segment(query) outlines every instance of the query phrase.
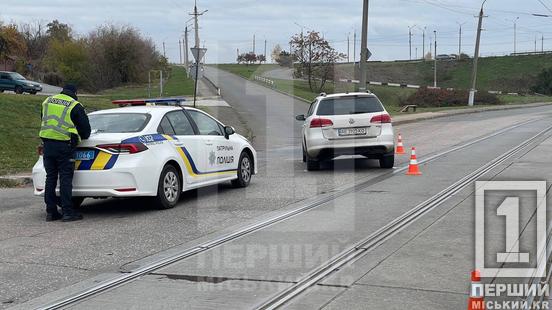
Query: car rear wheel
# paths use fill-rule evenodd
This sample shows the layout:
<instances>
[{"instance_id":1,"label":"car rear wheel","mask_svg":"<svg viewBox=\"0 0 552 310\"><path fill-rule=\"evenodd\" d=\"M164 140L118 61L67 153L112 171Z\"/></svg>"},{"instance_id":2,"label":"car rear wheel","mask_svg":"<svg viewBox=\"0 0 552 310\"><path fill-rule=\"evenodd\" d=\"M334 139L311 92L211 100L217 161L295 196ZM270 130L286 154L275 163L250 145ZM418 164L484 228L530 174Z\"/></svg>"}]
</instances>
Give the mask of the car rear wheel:
<instances>
[{"instance_id":1,"label":"car rear wheel","mask_svg":"<svg viewBox=\"0 0 552 310\"><path fill-rule=\"evenodd\" d=\"M238 164L237 179L232 181L232 184L234 187L241 188L247 187L250 183L253 172L253 165L252 160L247 152L242 152Z\"/></svg>"},{"instance_id":2,"label":"car rear wheel","mask_svg":"<svg viewBox=\"0 0 552 310\"><path fill-rule=\"evenodd\" d=\"M35 95L38 93L35 91L30 92L31 95Z\"/></svg>"},{"instance_id":3,"label":"car rear wheel","mask_svg":"<svg viewBox=\"0 0 552 310\"><path fill-rule=\"evenodd\" d=\"M394 161L395 157L394 154L387 154L389 155L384 155L379 159L380 165L381 168L388 169L392 169L394 166Z\"/></svg>"},{"instance_id":4,"label":"car rear wheel","mask_svg":"<svg viewBox=\"0 0 552 310\"><path fill-rule=\"evenodd\" d=\"M309 157L307 153L306 159L307 167L308 172L309 171L315 171L320 169L320 161L316 159Z\"/></svg>"},{"instance_id":5,"label":"car rear wheel","mask_svg":"<svg viewBox=\"0 0 552 310\"><path fill-rule=\"evenodd\" d=\"M305 148L306 147L302 146L302 160L304 163L307 162L307 154L305 150Z\"/></svg>"},{"instance_id":6,"label":"car rear wheel","mask_svg":"<svg viewBox=\"0 0 552 310\"><path fill-rule=\"evenodd\" d=\"M158 193L156 197L154 197L154 203L157 209L168 209L172 208L176 206L179 200L182 190L182 186L180 178L178 171L175 167L171 165L166 165L161 174L158 185Z\"/></svg>"},{"instance_id":7,"label":"car rear wheel","mask_svg":"<svg viewBox=\"0 0 552 310\"><path fill-rule=\"evenodd\" d=\"M16 94L23 94L23 88L20 86L16 86L15 91Z\"/></svg>"}]
</instances>

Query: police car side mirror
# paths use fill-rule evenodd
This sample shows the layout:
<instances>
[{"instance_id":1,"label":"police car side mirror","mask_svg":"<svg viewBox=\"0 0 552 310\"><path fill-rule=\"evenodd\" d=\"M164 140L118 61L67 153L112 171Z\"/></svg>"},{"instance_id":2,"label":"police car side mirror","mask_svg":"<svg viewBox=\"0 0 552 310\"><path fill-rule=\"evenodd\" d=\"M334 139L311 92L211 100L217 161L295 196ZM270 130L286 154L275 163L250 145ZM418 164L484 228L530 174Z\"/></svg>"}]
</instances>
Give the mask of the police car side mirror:
<instances>
[{"instance_id":1,"label":"police car side mirror","mask_svg":"<svg viewBox=\"0 0 552 310\"><path fill-rule=\"evenodd\" d=\"M305 121L306 119L305 115L298 115L295 117L297 121Z\"/></svg>"},{"instance_id":2,"label":"police car side mirror","mask_svg":"<svg viewBox=\"0 0 552 310\"><path fill-rule=\"evenodd\" d=\"M234 128L230 126L226 126L225 129L225 136L228 140L231 135L235 134L235 130Z\"/></svg>"}]
</instances>

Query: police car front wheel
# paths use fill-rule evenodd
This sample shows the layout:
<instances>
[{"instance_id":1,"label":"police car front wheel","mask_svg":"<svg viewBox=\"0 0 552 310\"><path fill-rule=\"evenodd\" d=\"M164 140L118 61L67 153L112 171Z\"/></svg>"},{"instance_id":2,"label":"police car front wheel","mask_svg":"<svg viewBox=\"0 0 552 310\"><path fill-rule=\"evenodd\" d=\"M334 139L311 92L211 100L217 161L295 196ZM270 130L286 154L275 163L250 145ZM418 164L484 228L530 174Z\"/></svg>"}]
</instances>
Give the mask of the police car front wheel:
<instances>
[{"instance_id":1,"label":"police car front wheel","mask_svg":"<svg viewBox=\"0 0 552 310\"><path fill-rule=\"evenodd\" d=\"M249 154L243 151L239 159L237 175L239 177L231 183L236 187L247 187L250 183L253 172L253 166L251 158Z\"/></svg>"},{"instance_id":2,"label":"police car front wheel","mask_svg":"<svg viewBox=\"0 0 552 310\"><path fill-rule=\"evenodd\" d=\"M158 193L154 200L155 206L159 209L168 209L172 208L176 206L179 200L182 189L181 180L178 171L175 167L171 165L166 165L161 174L158 185Z\"/></svg>"}]
</instances>

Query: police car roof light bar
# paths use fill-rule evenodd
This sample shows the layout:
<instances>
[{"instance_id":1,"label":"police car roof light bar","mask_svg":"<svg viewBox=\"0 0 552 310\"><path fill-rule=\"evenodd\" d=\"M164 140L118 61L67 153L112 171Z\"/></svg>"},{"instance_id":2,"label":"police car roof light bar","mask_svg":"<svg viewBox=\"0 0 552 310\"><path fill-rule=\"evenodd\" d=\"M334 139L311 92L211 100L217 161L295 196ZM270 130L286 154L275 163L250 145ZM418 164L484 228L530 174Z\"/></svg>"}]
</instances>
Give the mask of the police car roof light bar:
<instances>
[{"instance_id":1,"label":"police car roof light bar","mask_svg":"<svg viewBox=\"0 0 552 310\"><path fill-rule=\"evenodd\" d=\"M174 97L170 98L163 98L145 99L141 99L119 100L115 100L111 102L122 107L127 106L145 106L149 105L153 106L158 105L183 105L186 99L182 97Z\"/></svg>"}]
</instances>

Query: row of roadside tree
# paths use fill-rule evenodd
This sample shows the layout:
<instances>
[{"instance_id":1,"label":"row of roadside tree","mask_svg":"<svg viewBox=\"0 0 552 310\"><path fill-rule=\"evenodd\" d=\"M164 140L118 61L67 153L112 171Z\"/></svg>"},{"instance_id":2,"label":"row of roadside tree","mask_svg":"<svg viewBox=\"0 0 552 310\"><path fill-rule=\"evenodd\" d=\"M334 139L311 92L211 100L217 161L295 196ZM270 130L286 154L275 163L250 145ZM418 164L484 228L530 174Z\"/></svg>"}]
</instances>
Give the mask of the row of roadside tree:
<instances>
[{"instance_id":1,"label":"row of roadside tree","mask_svg":"<svg viewBox=\"0 0 552 310\"><path fill-rule=\"evenodd\" d=\"M69 25L55 20L47 24L40 22L17 24L5 24L0 21L0 70L13 70L31 78L55 85L61 85L65 83L74 83L87 90L94 92L127 84L141 83L146 81L149 70L169 70L168 61L156 49L152 40L141 35L137 29L127 26L102 25L85 35L77 35Z\"/></svg>"}]
</instances>

